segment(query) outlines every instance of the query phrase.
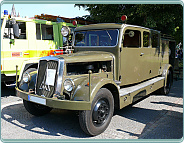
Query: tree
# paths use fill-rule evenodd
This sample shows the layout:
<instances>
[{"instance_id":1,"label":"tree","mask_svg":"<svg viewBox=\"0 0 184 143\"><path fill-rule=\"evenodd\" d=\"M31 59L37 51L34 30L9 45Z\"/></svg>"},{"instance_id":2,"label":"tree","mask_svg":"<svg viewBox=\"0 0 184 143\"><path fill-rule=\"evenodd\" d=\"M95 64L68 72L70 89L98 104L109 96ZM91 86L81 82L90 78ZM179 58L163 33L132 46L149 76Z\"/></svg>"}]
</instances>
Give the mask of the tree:
<instances>
[{"instance_id":1,"label":"tree","mask_svg":"<svg viewBox=\"0 0 184 143\"><path fill-rule=\"evenodd\" d=\"M90 15L84 16L87 20L92 20L97 22L98 23L122 23L121 18L122 15L127 15L128 19L127 18L127 23L130 24L142 26L158 30L165 34L166 34L170 35L174 37L176 41L176 43L182 42L183 44L183 9L182 5L176 4L76 4L79 8L83 7L86 10L90 12Z\"/></svg>"}]
</instances>

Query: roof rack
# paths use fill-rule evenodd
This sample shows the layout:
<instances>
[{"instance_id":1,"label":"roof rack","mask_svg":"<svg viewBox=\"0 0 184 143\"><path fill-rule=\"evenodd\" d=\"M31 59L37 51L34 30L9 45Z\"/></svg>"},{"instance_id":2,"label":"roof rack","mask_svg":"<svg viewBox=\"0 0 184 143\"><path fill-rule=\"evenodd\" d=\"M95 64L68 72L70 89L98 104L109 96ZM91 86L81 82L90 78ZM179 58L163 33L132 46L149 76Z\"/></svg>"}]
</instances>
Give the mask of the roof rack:
<instances>
[{"instance_id":1,"label":"roof rack","mask_svg":"<svg viewBox=\"0 0 184 143\"><path fill-rule=\"evenodd\" d=\"M83 18L78 17L74 18L69 18L58 16L51 15L45 14L40 14L42 15L37 15L33 16L37 19L39 19L46 20L56 22L64 22L71 23L75 20L77 20L77 23L82 25L93 24L94 24L94 22L86 20Z\"/></svg>"}]
</instances>

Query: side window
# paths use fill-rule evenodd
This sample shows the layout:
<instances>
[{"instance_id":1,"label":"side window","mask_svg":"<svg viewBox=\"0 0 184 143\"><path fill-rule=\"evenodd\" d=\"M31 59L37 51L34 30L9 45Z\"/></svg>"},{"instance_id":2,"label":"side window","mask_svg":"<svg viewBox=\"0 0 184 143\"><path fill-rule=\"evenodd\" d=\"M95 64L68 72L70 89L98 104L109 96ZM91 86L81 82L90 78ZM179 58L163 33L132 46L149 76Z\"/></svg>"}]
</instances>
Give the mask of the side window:
<instances>
[{"instance_id":1,"label":"side window","mask_svg":"<svg viewBox=\"0 0 184 143\"><path fill-rule=\"evenodd\" d=\"M152 33L152 47L154 48L158 48L159 45L158 40L158 34L156 33Z\"/></svg>"},{"instance_id":2,"label":"side window","mask_svg":"<svg viewBox=\"0 0 184 143\"><path fill-rule=\"evenodd\" d=\"M124 34L123 47L137 48L141 47L141 32L137 30L126 30Z\"/></svg>"},{"instance_id":3,"label":"side window","mask_svg":"<svg viewBox=\"0 0 184 143\"><path fill-rule=\"evenodd\" d=\"M51 25L41 24L41 26L40 28L40 24L36 24L36 39L39 40L54 40L53 29L53 25ZM41 28L41 30L39 29Z\"/></svg>"},{"instance_id":4,"label":"side window","mask_svg":"<svg viewBox=\"0 0 184 143\"><path fill-rule=\"evenodd\" d=\"M19 25L19 39L26 39L26 23L24 22L20 22L18 23Z\"/></svg>"},{"instance_id":5,"label":"side window","mask_svg":"<svg viewBox=\"0 0 184 143\"><path fill-rule=\"evenodd\" d=\"M13 30L12 21L7 21L6 24L4 31L3 39L4 37L4 39L9 38L10 38L10 36L11 34L11 38L14 39L13 32ZM26 23L24 22L17 22L19 21L15 22L18 24L19 28L19 38L17 39L26 39Z\"/></svg>"},{"instance_id":6,"label":"side window","mask_svg":"<svg viewBox=\"0 0 184 143\"><path fill-rule=\"evenodd\" d=\"M53 25L47 25L43 24L41 25L42 33L42 40L54 40L53 33Z\"/></svg>"},{"instance_id":7,"label":"side window","mask_svg":"<svg viewBox=\"0 0 184 143\"><path fill-rule=\"evenodd\" d=\"M150 33L149 32L145 32L144 30L143 35L143 47L149 47L150 45Z\"/></svg>"}]
</instances>

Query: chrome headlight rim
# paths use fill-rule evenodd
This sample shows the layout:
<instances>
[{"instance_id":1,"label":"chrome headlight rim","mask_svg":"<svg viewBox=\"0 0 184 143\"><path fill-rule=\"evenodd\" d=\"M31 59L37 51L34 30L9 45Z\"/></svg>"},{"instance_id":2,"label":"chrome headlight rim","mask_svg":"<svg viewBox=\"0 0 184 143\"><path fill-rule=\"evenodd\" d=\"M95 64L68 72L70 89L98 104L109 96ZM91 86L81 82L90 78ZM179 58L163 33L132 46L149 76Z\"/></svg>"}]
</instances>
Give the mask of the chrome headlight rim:
<instances>
[{"instance_id":1,"label":"chrome headlight rim","mask_svg":"<svg viewBox=\"0 0 184 143\"><path fill-rule=\"evenodd\" d=\"M72 79L68 78L66 79L65 80L63 84L64 89L68 92L72 92L74 88L74 83ZM70 83L70 85L68 85L70 86L66 85L66 82Z\"/></svg>"},{"instance_id":2,"label":"chrome headlight rim","mask_svg":"<svg viewBox=\"0 0 184 143\"><path fill-rule=\"evenodd\" d=\"M25 74L24 72L22 79L24 83L27 83L31 81L31 77L29 73L27 71Z\"/></svg>"},{"instance_id":3,"label":"chrome headlight rim","mask_svg":"<svg viewBox=\"0 0 184 143\"><path fill-rule=\"evenodd\" d=\"M70 28L66 26L64 26L61 28L61 32L62 36L66 37L70 35Z\"/></svg>"}]
</instances>

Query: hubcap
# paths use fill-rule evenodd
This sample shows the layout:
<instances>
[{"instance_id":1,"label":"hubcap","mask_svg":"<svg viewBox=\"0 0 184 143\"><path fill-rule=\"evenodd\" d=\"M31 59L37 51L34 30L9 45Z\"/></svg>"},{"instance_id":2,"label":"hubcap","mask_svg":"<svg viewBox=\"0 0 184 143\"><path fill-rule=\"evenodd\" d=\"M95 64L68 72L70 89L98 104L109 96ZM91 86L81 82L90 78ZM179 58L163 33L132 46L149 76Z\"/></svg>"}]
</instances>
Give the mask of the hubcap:
<instances>
[{"instance_id":1,"label":"hubcap","mask_svg":"<svg viewBox=\"0 0 184 143\"><path fill-rule=\"evenodd\" d=\"M93 124L96 126L101 126L107 119L109 114L110 108L108 100L104 98L104 99L97 100L99 101L96 103L94 108L93 111L92 115L93 119Z\"/></svg>"}]
</instances>

